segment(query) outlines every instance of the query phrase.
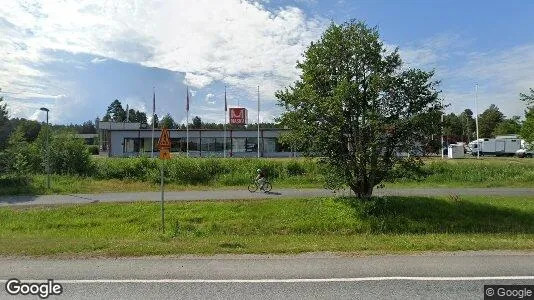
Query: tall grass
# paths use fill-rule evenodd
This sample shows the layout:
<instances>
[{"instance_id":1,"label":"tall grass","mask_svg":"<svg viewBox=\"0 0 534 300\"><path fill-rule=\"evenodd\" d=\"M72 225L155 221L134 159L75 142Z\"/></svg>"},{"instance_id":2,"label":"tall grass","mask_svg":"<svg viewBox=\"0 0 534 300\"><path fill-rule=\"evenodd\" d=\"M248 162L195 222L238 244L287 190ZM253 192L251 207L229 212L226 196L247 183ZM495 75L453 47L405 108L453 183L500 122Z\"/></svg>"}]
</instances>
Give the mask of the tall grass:
<instances>
[{"instance_id":1,"label":"tall grass","mask_svg":"<svg viewBox=\"0 0 534 300\"><path fill-rule=\"evenodd\" d=\"M166 206L166 233L162 235L159 205L152 203L127 203L117 204L105 203L84 205L20 208L0 208L0 255L52 255L57 254L98 255L147 255L197 253L287 253L313 251L384 251L388 252L434 250L527 249L534 249L534 197L385 197L363 202L348 198L283 199L213 202L169 202Z\"/></svg>"},{"instance_id":2,"label":"tall grass","mask_svg":"<svg viewBox=\"0 0 534 300\"><path fill-rule=\"evenodd\" d=\"M393 182L397 184L433 186L435 185L452 186L500 187L515 186L534 186L534 160L530 159L504 158L485 158L480 160L474 159L443 160L431 160L426 162L423 168L427 176L419 181L411 179L400 178Z\"/></svg>"},{"instance_id":3,"label":"tall grass","mask_svg":"<svg viewBox=\"0 0 534 300\"><path fill-rule=\"evenodd\" d=\"M52 175L52 189L47 189L45 184L46 176L41 174L20 176L0 175L0 195L62 193L90 193L116 191L147 191L158 190L160 179L160 167L163 163L167 190L175 190L232 187L245 187L259 168L266 170L269 178L276 188L299 188L310 187L323 188L326 175L325 168L321 167L315 159L298 158L286 159L228 158L176 158L166 161L144 157L138 158L104 158L92 160L91 174L84 176ZM423 169L426 177L415 179L403 173L398 173L405 176L390 182L384 182L387 187L534 187L534 159L498 158L485 158L480 160L474 159L442 160L438 159L426 159Z\"/></svg>"},{"instance_id":4,"label":"tall grass","mask_svg":"<svg viewBox=\"0 0 534 300\"><path fill-rule=\"evenodd\" d=\"M95 160L96 170L93 177L97 179L132 179L157 183L160 179L160 168L163 163L166 181L187 185L203 185L214 184L225 186L247 185L255 174L257 169L265 169L270 180L285 180L298 178L302 181L307 178L313 181L320 176L315 161L308 159L291 160L283 159L260 159L238 158L227 159L215 158L175 158L165 161L143 158L118 158Z\"/></svg>"}]
</instances>

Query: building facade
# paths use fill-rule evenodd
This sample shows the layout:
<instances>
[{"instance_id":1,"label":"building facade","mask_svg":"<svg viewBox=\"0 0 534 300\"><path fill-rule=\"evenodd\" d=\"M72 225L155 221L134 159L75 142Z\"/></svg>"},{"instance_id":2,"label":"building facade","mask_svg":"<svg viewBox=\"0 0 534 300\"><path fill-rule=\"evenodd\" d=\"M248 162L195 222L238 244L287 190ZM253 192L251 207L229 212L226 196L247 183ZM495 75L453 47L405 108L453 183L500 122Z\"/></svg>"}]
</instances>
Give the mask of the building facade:
<instances>
[{"instance_id":1,"label":"building facade","mask_svg":"<svg viewBox=\"0 0 534 300\"><path fill-rule=\"evenodd\" d=\"M152 129L145 124L131 123L99 122L100 153L111 157L151 155L153 150L155 154L159 154L157 146L161 130L154 129L154 138L152 142ZM226 130L226 156L231 157L256 157L259 149L260 157L292 157L300 154L293 151L292 146L280 143L280 136L288 130L280 129L260 129L259 140L257 130L234 130ZM224 130L201 129L189 129L189 133L183 129L170 129L171 147L171 152L174 156L187 154L187 139L189 143L189 156L203 157L224 156L224 140L225 134Z\"/></svg>"}]
</instances>

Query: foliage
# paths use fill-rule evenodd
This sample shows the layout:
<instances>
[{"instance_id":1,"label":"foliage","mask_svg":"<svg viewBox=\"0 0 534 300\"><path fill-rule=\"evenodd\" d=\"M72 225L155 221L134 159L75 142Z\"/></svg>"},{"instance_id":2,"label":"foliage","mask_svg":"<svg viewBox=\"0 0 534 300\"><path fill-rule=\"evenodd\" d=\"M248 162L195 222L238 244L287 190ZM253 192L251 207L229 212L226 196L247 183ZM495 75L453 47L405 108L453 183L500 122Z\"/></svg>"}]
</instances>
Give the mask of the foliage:
<instances>
[{"instance_id":1,"label":"foliage","mask_svg":"<svg viewBox=\"0 0 534 300\"><path fill-rule=\"evenodd\" d=\"M165 162L165 176L167 181L187 185L213 184L226 185L246 185L255 174L255 170L259 168L266 170L268 177L274 180L302 176L309 173L313 177L321 176L317 172L315 162L299 160L297 161L275 160L201 158L174 158ZM139 158L115 158L96 160L96 165L94 177L100 179L118 179L123 180L127 179L154 182L160 182L160 161L150 159L146 157Z\"/></svg>"},{"instance_id":2,"label":"foliage","mask_svg":"<svg viewBox=\"0 0 534 300\"><path fill-rule=\"evenodd\" d=\"M160 121L158 125L159 125L159 128L164 128L171 129L175 128L175 122L171 115L168 112Z\"/></svg>"},{"instance_id":3,"label":"foliage","mask_svg":"<svg viewBox=\"0 0 534 300\"><path fill-rule=\"evenodd\" d=\"M511 134L519 134L521 130L520 116L513 116L513 117L509 119L505 119L497 125L497 126L494 130L493 134L494 136Z\"/></svg>"},{"instance_id":4,"label":"foliage","mask_svg":"<svg viewBox=\"0 0 534 300\"><path fill-rule=\"evenodd\" d=\"M97 145L90 145L86 146L88 151L91 155L98 155L99 153L99 146Z\"/></svg>"},{"instance_id":5,"label":"foliage","mask_svg":"<svg viewBox=\"0 0 534 300\"><path fill-rule=\"evenodd\" d=\"M466 109L460 114L459 119L462 125L462 136L466 137L462 140L465 142L469 142L473 140L476 135L475 130L476 132L476 122L474 118L473 117L473 113L470 109Z\"/></svg>"},{"instance_id":6,"label":"foliage","mask_svg":"<svg viewBox=\"0 0 534 300\"><path fill-rule=\"evenodd\" d=\"M9 173L13 174L16 176L26 176L29 174L45 170L42 169L42 157L37 145L28 141L25 137L22 127L18 127L9 139L8 146L4 154L5 164L3 168Z\"/></svg>"},{"instance_id":7,"label":"foliage","mask_svg":"<svg viewBox=\"0 0 534 300\"><path fill-rule=\"evenodd\" d=\"M124 109L121 103L118 99L115 99L108 107L105 115L101 121L125 122L127 118L127 112L129 112L128 117L128 122L134 122L147 123L147 117L145 112L138 111L133 109L127 109L128 111Z\"/></svg>"},{"instance_id":8,"label":"foliage","mask_svg":"<svg viewBox=\"0 0 534 300\"><path fill-rule=\"evenodd\" d=\"M50 141L50 152L49 150L50 168L52 173L61 174L76 174L83 175L90 174L92 166L91 164L89 152L83 141L83 140L75 138L73 132L59 132L52 135Z\"/></svg>"},{"instance_id":9,"label":"foliage","mask_svg":"<svg viewBox=\"0 0 534 300\"><path fill-rule=\"evenodd\" d=\"M473 117L473 112L469 109L465 109L461 114L457 115L453 113L444 116L443 133L446 140L446 144L454 143L459 142L468 142L474 139L476 126L475 124L475 120Z\"/></svg>"},{"instance_id":10,"label":"foliage","mask_svg":"<svg viewBox=\"0 0 534 300\"><path fill-rule=\"evenodd\" d=\"M159 126L159 119L157 114L154 114L150 124L150 127L158 128Z\"/></svg>"},{"instance_id":11,"label":"foliage","mask_svg":"<svg viewBox=\"0 0 534 300\"><path fill-rule=\"evenodd\" d=\"M44 173L46 170L46 158L49 154L50 172L60 174L77 174L84 175L91 173L91 162L89 158L89 153L84 144L83 140L75 138L73 132L60 132L56 134L50 134L49 147L48 155L46 146L47 130L44 126L35 141L30 141L25 137L23 126L19 126L15 131L10 138L8 147L5 152L4 156L6 165L2 166L6 171L11 174L28 176L28 174Z\"/></svg>"},{"instance_id":12,"label":"foliage","mask_svg":"<svg viewBox=\"0 0 534 300\"><path fill-rule=\"evenodd\" d=\"M338 177L337 181L348 185L359 198L370 198L375 186L392 176L394 167L402 162L410 163L415 160L402 154L417 154L430 135L439 133L439 112L442 108L438 99L437 82L432 81L433 72L426 72L416 69L403 69L401 60L397 50L388 52L379 38L378 31L360 22L351 21L342 25L331 24L319 41L310 45L304 54L304 60L296 65L302 72L301 78L292 87L276 93L280 105L288 110L280 117L281 124L292 128L292 133L289 138L306 148L307 152L325 157L324 162L330 166Z\"/></svg>"},{"instance_id":13,"label":"foliage","mask_svg":"<svg viewBox=\"0 0 534 300\"><path fill-rule=\"evenodd\" d=\"M90 120L88 120L81 125L81 127L77 132L81 134L96 134L97 132L97 130L94 123Z\"/></svg>"},{"instance_id":14,"label":"foliage","mask_svg":"<svg viewBox=\"0 0 534 300\"><path fill-rule=\"evenodd\" d=\"M105 115L103 119L103 121L105 121L122 122L126 120L126 112L122 106L121 102L117 99L115 99L108 107Z\"/></svg>"},{"instance_id":15,"label":"foliage","mask_svg":"<svg viewBox=\"0 0 534 300\"><path fill-rule=\"evenodd\" d=\"M520 95L520 100L524 102L528 105L527 109L525 112L525 120L522 125L521 136L525 141L529 143L531 148L534 147L534 89L530 87L530 94L526 94L522 93Z\"/></svg>"},{"instance_id":16,"label":"foliage","mask_svg":"<svg viewBox=\"0 0 534 300\"><path fill-rule=\"evenodd\" d=\"M525 119L523 122L522 127L520 133L521 137L528 143L529 143L531 148L534 147L534 107L530 107L530 109L529 110L525 112Z\"/></svg>"},{"instance_id":17,"label":"foliage","mask_svg":"<svg viewBox=\"0 0 534 300\"><path fill-rule=\"evenodd\" d=\"M136 122L143 123L147 123L147 117L145 112L138 111L130 108L129 111L129 122Z\"/></svg>"},{"instance_id":18,"label":"foliage","mask_svg":"<svg viewBox=\"0 0 534 300\"><path fill-rule=\"evenodd\" d=\"M495 104L491 104L489 108L484 111L479 117L478 121L479 125L479 138L487 138L492 137L494 132L497 127L504 119L503 113L499 111L499 109Z\"/></svg>"},{"instance_id":19,"label":"foliage","mask_svg":"<svg viewBox=\"0 0 534 300\"><path fill-rule=\"evenodd\" d=\"M534 89L532 88L530 88L529 92L531 93L529 94L520 93L520 100L525 102L528 106L534 105Z\"/></svg>"},{"instance_id":20,"label":"foliage","mask_svg":"<svg viewBox=\"0 0 534 300\"><path fill-rule=\"evenodd\" d=\"M8 112L7 109L7 105L6 103L2 103L4 100L4 98L0 96L0 128L2 128L7 122L9 118ZM1 88L0 91L1 93Z\"/></svg>"},{"instance_id":21,"label":"foliage","mask_svg":"<svg viewBox=\"0 0 534 300\"><path fill-rule=\"evenodd\" d=\"M31 142L35 141L37 138L42 126L39 122L31 120L21 119L17 126L16 130L22 132L26 141Z\"/></svg>"},{"instance_id":22,"label":"foliage","mask_svg":"<svg viewBox=\"0 0 534 300\"><path fill-rule=\"evenodd\" d=\"M194 129L200 129L202 126L202 122L200 117L198 116L195 116L193 119L191 128L192 127Z\"/></svg>"}]
</instances>

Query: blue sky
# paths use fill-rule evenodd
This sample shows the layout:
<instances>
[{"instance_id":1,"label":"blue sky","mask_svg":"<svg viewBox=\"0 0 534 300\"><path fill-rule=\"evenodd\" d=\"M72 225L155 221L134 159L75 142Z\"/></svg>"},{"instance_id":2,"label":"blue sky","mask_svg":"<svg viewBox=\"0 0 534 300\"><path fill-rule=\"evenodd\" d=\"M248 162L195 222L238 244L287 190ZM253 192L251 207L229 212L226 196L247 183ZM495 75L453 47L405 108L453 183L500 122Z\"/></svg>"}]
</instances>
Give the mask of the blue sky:
<instances>
[{"instance_id":1,"label":"blue sky","mask_svg":"<svg viewBox=\"0 0 534 300\"><path fill-rule=\"evenodd\" d=\"M261 121L271 121L282 112L275 104L274 92L293 83L299 76L294 64L310 42L319 39L322 32L331 21L339 23L352 19L362 20L372 26L378 26L381 38L387 47L398 47L406 66L436 71L436 79L441 80L442 97L450 112L460 112L467 108L474 110L474 84L479 83L478 112L495 103L506 116L522 115L525 107L518 99L518 95L534 85L534 1L364 0L359 1L279 0L260 1L222 0L109 0L64 1L40 0L6 0L0 6L0 86L11 116L43 120L39 107L49 107L51 121L58 124L79 123L103 116L108 105L115 99L136 109L151 113L152 90L155 86L157 102L156 113L161 116L169 112L177 122L185 122L185 90L188 85L192 92L190 117L198 115L206 122L221 122L224 118L224 88L226 84L229 105L247 107L252 122L257 116L256 106L257 86L260 86Z\"/></svg>"}]
</instances>

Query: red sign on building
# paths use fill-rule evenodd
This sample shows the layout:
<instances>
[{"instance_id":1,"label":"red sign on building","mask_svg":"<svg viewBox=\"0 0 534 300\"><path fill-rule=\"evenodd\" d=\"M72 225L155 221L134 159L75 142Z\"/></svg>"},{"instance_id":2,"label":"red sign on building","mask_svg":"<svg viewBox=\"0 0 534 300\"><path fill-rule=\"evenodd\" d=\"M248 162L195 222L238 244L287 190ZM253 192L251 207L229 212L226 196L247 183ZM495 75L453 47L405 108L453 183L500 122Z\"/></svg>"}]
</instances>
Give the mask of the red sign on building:
<instances>
[{"instance_id":1,"label":"red sign on building","mask_svg":"<svg viewBox=\"0 0 534 300\"><path fill-rule=\"evenodd\" d=\"M229 114L230 124L233 125L243 125L247 124L248 120L248 113L247 109L243 108L229 108Z\"/></svg>"}]
</instances>

